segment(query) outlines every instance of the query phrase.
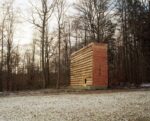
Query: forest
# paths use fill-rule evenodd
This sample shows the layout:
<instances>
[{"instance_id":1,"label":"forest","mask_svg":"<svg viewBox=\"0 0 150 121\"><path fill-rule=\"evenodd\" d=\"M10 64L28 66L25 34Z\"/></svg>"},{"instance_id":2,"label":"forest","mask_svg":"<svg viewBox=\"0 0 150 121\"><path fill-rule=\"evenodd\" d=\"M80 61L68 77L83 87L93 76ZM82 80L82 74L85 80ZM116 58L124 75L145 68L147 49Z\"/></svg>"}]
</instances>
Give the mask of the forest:
<instances>
[{"instance_id":1,"label":"forest","mask_svg":"<svg viewBox=\"0 0 150 121\"><path fill-rule=\"evenodd\" d=\"M6 91L29 90L51 88L69 87L70 79L70 57L72 53L87 45L92 42L103 43L107 43L109 48L108 50L109 80L109 87L121 86L119 87L128 86L137 86L143 83L150 83L150 6L150 0L74 0L71 2L68 0L27 0L26 4L27 7L26 14L20 9L21 5L16 7L16 3L20 0L2 0L0 3L0 76L0 91ZM20 25L23 30L27 27L22 23L25 22L33 28L29 30L32 35L32 39L23 41L30 41L30 44L26 45L20 45L20 39L16 38L16 33L27 36L27 33L18 32L21 30L16 26Z\"/></svg>"}]
</instances>

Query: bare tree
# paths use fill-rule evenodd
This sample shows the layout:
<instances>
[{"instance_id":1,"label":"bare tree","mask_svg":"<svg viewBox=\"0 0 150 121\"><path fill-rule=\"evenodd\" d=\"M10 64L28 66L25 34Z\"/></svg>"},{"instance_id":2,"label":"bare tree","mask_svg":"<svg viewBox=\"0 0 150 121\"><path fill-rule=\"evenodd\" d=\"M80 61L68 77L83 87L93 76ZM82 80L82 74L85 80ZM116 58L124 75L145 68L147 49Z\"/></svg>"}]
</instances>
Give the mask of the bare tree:
<instances>
[{"instance_id":1,"label":"bare tree","mask_svg":"<svg viewBox=\"0 0 150 121\"><path fill-rule=\"evenodd\" d=\"M89 40L97 41L98 42L102 42L106 41L107 38L108 40L107 36L109 36L111 23L112 23L110 18L112 17L111 13L114 8L114 3L116 2L111 2L111 0L78 0L80 1L76 4L75 5L76 10L79 11L79 15L78 15L80 19L84 22L81 29L83 30L85 34L84 33L85 37L84 36L85 44L87 40L87 36L89 36Z\"/></svg>"},{"instance_id":2,"label":"bare tree","mask_svg":"<svg viewBox=\"0 0 150 121\"><path fill-rule=\"evenodd\" d=\"M56 15L58 27L58 77L56 86L57 90L59 88L60 78L60 73L61 59L61 28L62 30L61 26L62 28L64 18L63 18L65 14L66 10L66 1L64 0L56 0Z\"/></svg>"},{"instance_id":3,"label":"bare tree","mask_svg":"<svg viewBox=\"0 0 150 121\"><path fill-rule=\"evenodd\" d=\"M8 79L7 80L7 90L11 90L11 81L10 83L11 79L12 68L11 64L13 63L11 63L12 59L11 61L12 57L13 42L14 37L15 21L14 10L11 2L10 5L7 6L10 7L9 12L8 10L7 22L6 29L7 43L7 63L6 61L7 65L7 75Z\"/></svg>"},{"instance_id":4,"label":"bare tree","mask_svg":"<svg viewBox=\"0 0 150 121\"><path fill-rule=\"evenodd\" d=\"M5 5L4 3L1 7L3 8L1 8L2 10L2 16L1 20L2 18L0 27L1 29L0 28L1 36L1 40L0 38L1 44L1 57L0 70L0 90L2 90L2 84L3 76L2 72L3 70L4 56L4 35L5 27L6 15L8 14L6 14L4 9Z\"/></svg>"},{"instance_id":5,"label":"bare tree","mask_svg":"<svg viewBox=\"0 0 150 121\"><path fill-rule=\"evenodd\" d=\"M3 16L2 14L3 18L2 16L1 29L1 64L0 69L2 72L3 68L3 64L4 50L4 38L5 24L7 15L8 11L9 10L5 11L5 7L4 9L5 5L4 2L2 6L2 10Z\"/></svg>"},{"instance_id":6,"label":"bare tree","mask_svg":"<svg viewBox=\"0 0 150 121\"><path fill-rule=\"evenodd\" d=\"M15 29L16 21L16 15L13 13L17 12L14 10L14 0L10 0L12 1L4 1L3 5L2 6L3 15L1 29L1 63L0 70L3 71L5 65L5 71L6 69L7 71L7 90L11 90L11 77L13 62L13 57L14 49L13 42ZM5 64L4 63L5 61Z\"/></svg>"},{"instance_id":7,"label":"bare tree","mask_svg":"<svg viewBox=\"0 0 150 121\"><path fill-rule=\"evenodd\" d=\"M40 4L42 5L36 5L31 2L30 2L32 6L32 20L30 20L30 24L31 23L40 31L41 35L41 51L42 67L43 74L44 80L43 85L44 89L46 86L46 82L47 78L46 78L47 76L46 75L47 71L46 73L45 55L46 45L47 38L47 34L48 28L47 30L49 20L51 17L54 10L55 5L55 1L44 0L40 0Z\"/></svg>"},{"instance_id":8,"label":"bare tree","mask_svg":"<svg viewBox=\"0 0 150 121\"><path fill-rule=\"evenodd\" d=\"M2 11L0 29L1 35L0 33L1 37L0 39L1 43L1 57L0 72L0 79L1 77L0 81L1 89L2 87L3 73L5 59L4 56L4 45L6 38L6 26L8 21L7 18L8 20L8 15L11 8L12 3L13 1L10 2L10 3L6 1L4 1L3 3L2 1L1 11Z\"/></svg>"}]
</instances>

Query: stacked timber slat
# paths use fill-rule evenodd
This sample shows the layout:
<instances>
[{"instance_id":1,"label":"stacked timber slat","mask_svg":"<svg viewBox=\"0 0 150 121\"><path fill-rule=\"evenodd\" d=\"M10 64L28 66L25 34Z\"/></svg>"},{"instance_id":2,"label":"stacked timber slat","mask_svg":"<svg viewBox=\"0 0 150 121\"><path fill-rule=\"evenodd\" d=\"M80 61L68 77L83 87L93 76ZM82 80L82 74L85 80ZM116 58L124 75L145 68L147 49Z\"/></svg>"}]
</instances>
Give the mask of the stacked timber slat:
<instances>
[{"instance_id":1,"label":"stacked timber slat","mask_svg":"<svg viewBox=\"0 0 150 121\"><path fill-rule=\"evenodd\" d=\"M93 60L93 55L92 44L88 46L84 48L83 48L80 50L73 54L72 53L71 60L71 86L79 86L88 85L92 85L92 75L93 63L92 58Z\"/></svg>"},{"instance_id":2,"label":"stacked timber slat","mask_svg":"<svg viewBox=\"0 0 150 121\"><path fill-rule=\"evenodd\" d=\"M82 86L99 87L107 87L108 85L108 65L107 60L108 62L107 55L107 44L105 44L99 43L101 44L96 43L92 43L87 46L72 54L71 57L71 80L70 82L71 86Z\"/></svg>"}]
</instances>

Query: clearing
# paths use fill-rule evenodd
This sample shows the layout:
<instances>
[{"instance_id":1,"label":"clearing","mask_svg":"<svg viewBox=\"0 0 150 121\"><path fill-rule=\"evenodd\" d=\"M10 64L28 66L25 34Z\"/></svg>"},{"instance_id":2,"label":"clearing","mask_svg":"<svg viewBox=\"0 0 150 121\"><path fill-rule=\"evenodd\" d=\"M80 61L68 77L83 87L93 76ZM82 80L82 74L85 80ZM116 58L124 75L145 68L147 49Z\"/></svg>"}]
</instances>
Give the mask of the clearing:
<instances>
[{"instance_id":1,"label":"clearing","mask_svg":"<svg viewBox=\"0 0 150 121\"><path fill-rule=\"evenodd\" d=\"M17 95L1 96L0 99L0 121L150 121L150 91L137 90L137 91L118 92L106 93L100 93L96 92L95 94L94 92L87 94L89 93L68 94L64 93L60 94L50 94L44 95L40 94L36 95Z\"/></svg>"}]
</instances>

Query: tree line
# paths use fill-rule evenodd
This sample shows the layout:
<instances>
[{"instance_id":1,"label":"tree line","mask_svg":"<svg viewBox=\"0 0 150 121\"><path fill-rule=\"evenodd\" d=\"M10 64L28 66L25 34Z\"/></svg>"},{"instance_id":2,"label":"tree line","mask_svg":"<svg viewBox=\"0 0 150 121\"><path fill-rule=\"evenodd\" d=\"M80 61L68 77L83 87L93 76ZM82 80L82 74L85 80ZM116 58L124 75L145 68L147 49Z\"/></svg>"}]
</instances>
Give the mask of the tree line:
<instances>
[{"instance_id":1,"label":"tree line","mask_svg":"<svg viewBox=\"0 0 150 121\"><path fill-rule=\"evenodd\" d=\"M15 42L15 36L18 24L23 24L18 20L22 17L15 7L15 0L4 0L0 5L1 12L0 27L0 91L7 91L27 89L31 89L48 88L52 87L59 88L62 86L68 86L70 77L70 59L71 53L78 50L91 42L95 42L108 43L109 58L109 81L110 86L123 86L127 85L129 86L133 85L137 86L144 82L150 82L149 71L150 73L150 39L149 35L150 31L150 4L148 0L78 0L70 5L68 0L49 0L29 1L30 12L28 14L26 21L33 26L33 35L32 42L28 47L25 52L21 52L22 47ZM74 12L74 15L68 15L69 11ZM54 26L52 21L55 21L55 28L51 30Z\"/></svg>"}]
</instances>

